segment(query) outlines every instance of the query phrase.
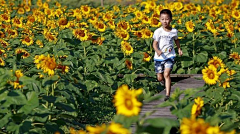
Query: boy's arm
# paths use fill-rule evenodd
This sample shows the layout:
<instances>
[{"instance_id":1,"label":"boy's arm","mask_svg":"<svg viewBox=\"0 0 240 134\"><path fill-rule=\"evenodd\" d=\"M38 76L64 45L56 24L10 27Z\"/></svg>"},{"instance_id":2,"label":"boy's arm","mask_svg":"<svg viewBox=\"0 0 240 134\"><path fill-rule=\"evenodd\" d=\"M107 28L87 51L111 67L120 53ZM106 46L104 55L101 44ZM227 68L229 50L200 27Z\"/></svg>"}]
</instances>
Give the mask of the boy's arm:
<instances>
[{"instance_id":1,"label":"boy's arm","mask_svg":"<svg viewBox=\"0 0 240 134\"><path fill-rule=\"evenodd\" d=\"M179 55L182 56L182 51L180 47L180 42L178 38L176 41L175 39L175 43L177 46Z\"/></svg>"},{"instance_id":2,"label":"boy's arm","mask_svg":"<svg viewBox=\"0 0 240 134\"><path fill-rule=\"evenodd\" d=\"M153 47L158 56L160 56L162 53L162 51L158 49L158 42L154 40L153 43Z\"/></svg>"}]
</instances>

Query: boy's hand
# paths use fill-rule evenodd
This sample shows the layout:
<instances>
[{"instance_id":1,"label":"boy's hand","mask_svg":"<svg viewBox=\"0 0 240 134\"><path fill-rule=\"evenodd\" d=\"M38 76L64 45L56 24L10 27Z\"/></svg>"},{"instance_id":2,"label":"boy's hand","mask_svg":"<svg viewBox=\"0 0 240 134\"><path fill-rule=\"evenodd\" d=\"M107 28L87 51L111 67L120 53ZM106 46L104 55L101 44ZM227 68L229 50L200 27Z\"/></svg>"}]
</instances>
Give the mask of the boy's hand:
<instances>
[{"instance_id":1,"label":"boy's hand","mask_svg":"<svg viewBox=\"0 0 240 134\"><path fill-rule=\"evenodd\" d=\"M179 56L182 56L183 54L181 48L178 49Z\"/></svg>"},{"instance_id":2,"label":"boy's hand","mask_svg":"<svg viewBox=\"0 0 240 134\"><path fill-rule=\"evenodd\" d=\"M157 50L157 54L159 57L162 53L162 51L160 49L158 52Z\"/></svg>"}]
</instances>

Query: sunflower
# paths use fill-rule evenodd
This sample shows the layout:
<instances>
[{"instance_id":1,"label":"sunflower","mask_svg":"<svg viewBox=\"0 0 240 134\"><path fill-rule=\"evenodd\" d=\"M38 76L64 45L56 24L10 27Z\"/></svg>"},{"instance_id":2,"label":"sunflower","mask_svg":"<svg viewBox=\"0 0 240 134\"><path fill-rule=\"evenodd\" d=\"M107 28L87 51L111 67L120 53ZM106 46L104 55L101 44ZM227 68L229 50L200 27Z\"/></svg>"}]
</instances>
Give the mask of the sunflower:
<instances>
[{"instance_id":1,"label":"sunflower","mask_svg":"<svg viewBox=\"0 0 240 134\"><path fill-rule=\"evenodd\" d=\"M18 33L17 30L8 29L7 31L8 35L10 38L14 38L18 37Z\"/></svg>"},{"instance_id":2,"label":"sunflower","mask_svg":"<svg viewBox=\"0 0 240 134\"><path fill-rule=\"evenodd\" d=\"M73 31L73 35L78 39L82 41L86 41L88 38L87 30L83 28L77 28L79 29L74 29Z\"/></svg>"},{"instance_id":3,"label":"sunflower","mask_svg":"<svg viewBox=\"0 0 240 134\"><path fill-rule=\"evenodd\" d=\"M219 34L218 33L216 29L212 20L210 19L206 24L208 30L210 31L215 35Z\"/></svg>"},{"instance_id":4,"label":"sunflower","mask_svg":"<svg viewBox=\"0 0 240 134\"><path fill-rule=\"evenodd\" d=\"M133 69L132 62L130 60L126 59L125 62L125 64L129 70L132 70Z\"/></svg>"},{"instance_id":5,"label":"sunflower","mask_svg":"<svg viewBox=\"0 0 240 134\"><path fill-rule=\"evenodd\" d=\"M17 48L15 51L16 54L20 54L23 59L24 59L30 56L30 53L29 53L25 50L21 48Z\"/></svg>"},{"instance_id":6,"label":"sunflower","mask_svg":"<svg viewBox=\"0 0 240 134\"><path fill-rule=\"evenodd\" d=\"M4 60L0 57L0 64L1 66L5 66L5 64Z\"/></svg>"},{"instance_id":7,"label":"sunflower","mask_svg":"<svg viewBox=\"0 0 240 134\"><path fill-rule=\"evenodd\" d=\"M50 55L46 56L42 55L36 55L34 59L34 62L39 70L40 67L42 69L44 73L48 73L49 77L50 76L54 75L54 70L56 69L57 65L57 64L54 57L50 57Z\"/></svg>"},{"instance_id":8,"label":"sunflower","mask_svg":"<svg viewBox=\"0 0 240 134\"><path fill-rule=\"evenodd\" d=\"M239 8L238 7L240 3L238 0L232 0L230 4L230 8L233 9Z\"/></svg>"},{"instance_id":9,"label":"sunflower","mask_svg":"<svg viewBox=\"0 0 240 134\"><path fill-rule=\"evenodd\" d=\"M96 22L95 25L96 29L100 32L104 32L106 29L106 24L105 26L104 22L100 21L98 22Z\"/></svg>"},{"instance_id":10,"label":"sunflower","mask_svg":"<svg viewBox=\"0 0 240 134\"><path fill-rule=\"evenodd\" d=\"M217 72L219 76L227 71L229 69L222 68Z\"/></svg>"},{"instance_id":11,"label":"sunflower","mask_svg":"<svg viewBox=\"0 0 240 134\"><path fill-rule=\"evenodd\" d=\"M86 130L90 133L88 134L100 134L105 131L106 127L106 126L107 125L103 124L100 126L96 126L94 127L90 126L86 126Z\"/></svg>"},{"instance_id":12,"label":"sunflower","mask_svg":"<svg viewBox=\"0 0 240 134\"><path fill-rule=\"evenodd\" d=\"M111 20L107 23L108 25L111 29L115 29L116 25L115 27L115 22L112 20Z\"/></svg>"},{"instance_id":13,"label":"sunflower","mask_svg":"<svg viewBox=\"0 0 240 134\"><path fill-rule=\"evenodd\" d=\"M54 11L52 9L46 8L44 10L44 14L49 18L54 17Z\"/></svg>"},{"instance_id":14,"label":"sunflower","mask_svg":"<svg viewBox=\"0 0 240 134\"><path fill-rule=\"evenodd\" d=\"M207 134L225 134L225 133L219 130L221 129L217 126L213 127L211 126L207 129L206 133L207 131Z\"/></svg>"},{"instance_id":15,"label":"sunflower","mask_svg":"<svg viewBox=\"0 0 240 134\"><path fill-rule=\"evenodd\" d=\"M119 6L115 5L114 4L113 9L115 12L119 12L120 11Z\"/></svg>"},{"instance_id":16,"label":"sunflower","mask_svg":"<svg viewBox=\"0 0 240 134\"><path fill-rule=\"evenodd\" d=\"M129 23L125 21L120 21L117 25L117 27L121 29L122 30L127 31L130 27Z\"/></svg>"},{"instance_id":17,"label":"sunflower","mask_svg":"<svg viewBox=\"0 0 240 134\"><path fill-rule=\"evenodd\" d=\"M122 41L121 44L121 48L124 53L124 54L129 55L133 53L133 49L131 45L127 42L126 41Z\"/></svg>"},{"instance_id":18,"label":"sunflower","mask_svg":"<svg viewBox=\"0 0 240 134\"><path fill-rule=\"evenodd\" d=\"M37 39L36 43L41 49L43 46L43 45L42 41L38 40Z\"/></svg>"},{"instance_id":19,"label":"sunflower","mask_svg":"<svg viewBox=\"0 0 240 134\"><path fill-rule=\"evenodd\" d=\"M60 8L59 8L55 10L54 15L58 17L60 17L61 14L62 16L63 12Z\"/></svg>"},{"instance_id":20,"label":"sunflower","mask_svg":"<svg viewBox=\"0 0 240 134\"><path fill-rule=\"evenodd\" d=\"M25 13L25 12L24 8L20 7L20 9L19 7L17 13L21 15Z\"/></svg>"},{"instance_id":21,"label":"sunflower","mask_svg":"<svg viewBox=\"0 0 240 134\"><path fill-rule=\"evenodd\" d=\"M203 78L206 83L210 85L212 85L216 84L219 78L219 74L217 72L217 68L216 70L215 66L211 65L207 67L204 67L206 68L202 70Z\"/></svg>"},{"instance_id":22,"label":"sunflower","mask_svg":"<svg viewBox=\"0 0 240 134\"><path fill-rule=\"evenodd\" d=\"M140 31L134 31L134 35L135 35L139 38L143 38L143 34L141 29Z\"/></svg>"},{"instance_id":23,"label":"sunflower","mask_svg":"<svg viewBox=\"0 0 240 134\"><path fill-rule=\"evenodd\" d=\"M194 30L195 24L191 21L193 20L186 22L185 25L188 31L189 32L193 32Z\"/></svg>"},{"instance_id":24,"label":"sunflower","mask_svg":"<svg viewBox=\"0 0 240 134\"><path fill-rule=\"evenodd\" d=\"M67 66L62 65L58 65L57 68L57 69L61 69L62 71L62 73L66 73L69 72L69 67Z\"/></svg>"},{"instance_id":25,"label":"sunflower","mask_svg":"<svg viewBox=\"0 0 240 134\"><path fill-rule=\"evenodd\" d=\"M23 72L22 74L21 70L16 70L15 73L15 75L19 81L19 78L23 76Z\"/></svg>"},{"instance_id":26,"label":"sunflower","mask_svg":"<svg viewBox=\"0 0 240 134\"><path fill-rule=\"evenodd\" d=\"M238 52L234 52L230 54L229 57L229 58L236 59L234 60L240 59L240 54L239 56Z\"/></svg>"},{"instance_id":27,"label":"sunflower","mask_svg":"<svg viewBox=\"0 0 240 134\"><path fill-rule=\"evenodd\" d=\"M227 70L228 77L229 76L231 76L237 73L236 72L235 70Z\"/></svg>"},{"instance_id":28,"label":"sunflower","mask_svg":"<svg viewBox=\"0 0 240 134\"><path fill-rule=\"evenodd\" d=\"M26 12L30 12L31 10L31 9L29 5L25 5L24 8Z\"/></svg>"},{"instance_id":29,"label":"sunflower","mask_svg":"<svg viewBox=\"0 0 240 134\"><path fill-rule=\"evenodd\" d=\"M4 52L5 54L5 50L1 49L0 50L0 54L1 56Z\"/></svg>"},{"instance_id":30,"label":"sunflower","mask_svg":"<svg viewBox=\"0 0 240 134\"><path fill-rule=\"evenodd\" d=\"M96 16L94 16L89 19L88 20L91 24L95 25L97 23L98 19Z\"/></svg>"},{"instance_id":31,"label":"sunflower","mask_svg":"<svg viewBox=\"0 0 240 134\"><path fill-rule=\"evenodd\" d=\"M55 4L59 9L61 6L62 5L58 2L56 2Z\"/></svg>"},{"instance_id":32,"label":"sunflower","mask_svg":"<svg viewBox=\"0 0 240 134\"><path fill-rule=\"evenodd\" d=\"M5 47L9 46L9 43L6 41L2 39L0 39L0 44L1 42L2 47L7 48Z\"/></svg>"},{"instance_id":33,"label":"sunflower","mask_svg":"<svg viewBox=\"0 0 240 134\"><path fill-rule=\"evenodd\" d=\"M6 37L4 32L0 31L0 38L5 38Z\"/></svg>"},{"instance_id":34,"label":"sunflower","mask_svg":"<svg viewBox=\"0 0 240 134\"><path fill-rule=\"evenodd\" d=\"M223 68L225 67L225 65L222 61L222 60L215 56L208 62L208 65L213 65L217 70L218 67Z\"/></svg>"},{"instance_id":35,"label":"sunflower","mask_svg":"<svg viewBox=\"0 0 240 134\"><path fill-rule=\"evenodd\" d=\"M110 122L112 123L108 126L106 134L130 134L130 131L122 126L123 125L114 122Z\"/></svg>"},{"instance_id":36,"label":"sunflower","mask_svg":"<svg viewBox=\"0 0 240 134\"><path fill-rule=\"evenodd\" d=\"M143 18L143 13L141 11L137 10L134 12L135 18L136 18L140 20Z\"/></svg>"},{"instance_id":37,"label":"sunflower","mask_svg":"<svg viewBox=\"0 0 240 134\"><path fill-rule=\"evenodd\" d=\"M151 57L148 53L144 52L144 54L143 61L148 62L150 61Z\"/></svg>"},{"instance_id":38,"label":"sunflower","mask_svg":"<svg viewBox=\"0 0 240 134\"><path fill-rule=\"evenodd\" d=\"M180 11L183 7L183 3L181 2L174 2L174 6L177 11Z\"/></svg>"},{"instance_id":39,"label":"sunflower","mask_svg":"<svg viewBox=\"0 0 240 134\"><path fill-rule=\"evenodd\" d=\"M67 27L68 23L68 22L67 18L60 18L58 21L58 23L61 29L65 29Z\"/></svg>"},{"instance_id":40,"label":"sunflower","mask_svg":"<svg viewBox=\"0 0 240 134\"><path fill-rule=\"evenodd\" d=\"M82 14L83 12L83 14L88 16L90 14L91 8L91 7L87 5L83 5L80 7Z\"/></svg>"},{"instance_id":41,"label":"sunflower","mask_svg":"<svg viewBox=\"0 0 240 134\"><path fill-rule=\"evenodd\" d=\"M145 2L141 2L140 6L141 4L141 7L145 7L144 8L143 12L148 13L150 13L150 3L143 1Z\"/></svg>"},{"instance_id":42,"label":"sunflower","mask_svg":"<svg viewBox=\"0 0 240 134\"><path fill-rule=\"evenodd\" d=\"M128 32L126 31L117 29L115 32L116 35L120 38L126 41L127 40L131 37L130 36Z\"/></svg>"},{"instance_id":43,"label":"sunflower","mask_svg":"<svg viewBox=\"0 0 240 134\"><path fill-rule=\"evenodd\" d=\"M225 22L224 23L226 29L229 33L233 33L234 31L234 26L233 22L229 21Z\"/></svg>"},{"instance_id":44,"label":"sunflower","mask_svg":"<svg viewBox=\"0 0 240 134\"><path fill-rule=\"evenodd\" d=\"M199 98L194 99L194 103L195 102L192 107L191 112L192 117L195 118L199 115L201 114L201 110L204 104L204 102L201 97L197 97Z\"/></svg>"},{"instance_id":45,"label":"sunflower","mask_svg":"<svg viewBox=\"0 0 240 134\"><path fill-rule=\"evenodd\" d=\"M224 82L219 84L219 86L223 87L225 89L228 87L230 87L230 85L229 81L233 79L231 78L227 78Z\"/></svg>"},{"instance_id":46,"label":"sunflower","mask_svg":"<svg viewBox=\"0 0 240 134\"><path fill-rule=\"evenodd\" d=\"M23 21L22 23L23 19L22 17L20 18L16 17L12 19L12 25L17 27L22 28L23 26Z\"/></svg>"},{"instance_id":47,"label":"sunflower","mask_svg":"<svg viewBox=\"0 0 240 134\"><path fill-rule=\"evenodd\" d=\"M153 27L160 27L161 23L159 21L156 17L151 17L150 20L151 24L149 24Z\"/></svg>"},{"instance_id":48,"label":"sunflower","mask_svg":"<svg viewBox=\"0 0 240 134\"><path fill-rule=\"evenodd\" d=\"M140 106L143 104L137 100L137 96L141 94L142 93L142 89L134 90L130 90L128 86L127 85L123 85L118 88L114 97L114 105L115 105L117 110L117 114L121 114L127 116L131 116L138 115L140 111Z\"/></svg>"},{"instance_id":49,"label":"sunflower","mask_svg":"<svg viewBox=\"0 0 240 134\"><path fill-rule=\"evenodd\" d=\"M28 46L32 45L34 41L33 42L33 37L25 36L22 40L22 44L24 44Z\"/></svg>"},{"instance_id":50,"label":"sunflower","mask_svg":"<svg viewBox=\"0 0 240 134\"><path fill-rule=\"evenodd\" d=\"M43 31L44 36L48 41L52 42L53 41L57 41L57 37L56 39L57 33L53 33L49 31L47 30L49 29L44 29L44 33Z\"/></svg>"},{"instance_id":51,"label":"sunflower","mask_svg":"<svg viewBox=\"0 0 240 134\"><path fill-rule=\"evenodd\" d=\"M9 23L11 19L9 18L11 18L10 15L11 14L9 14L3 13L5 14L1 14L1 16L0 16L2 21L4 21L8 23Z\"/></svg>"},{"instance_id":52,"label":"sunflower","mask_svg":"<svg viewBox=\"0 0 240 134\"><path fill-rule=\"evenodd\" d=\"M105 22L112 20L113 20L113 16L114 16L112 11L107 11L105 14L104 13L102 17Z\"/></svg>"},{"instance_id":53,"label":"sunflower","mask_svg":"<svg viewBox=\"0 0 240 134\"><path fill-rule=\"evenodd\" d=\"M46 2L43 3L43 8L45 9L49 8L49 4Z\"/></svg>"},{"instance_id":54,"label":"sunflower","mask_svg":"<svg viewBox=\"0 0 240 134\"><path fill-rule=\"evenodd\" d=\"M89 27L87 23L86 22L82 22L80 23L76 23L76 26L82 28L88 28Z\"/></svg>"},{"instance_id":55,"label":"sunflower","mask_svg":"<svg viewBox=\"0 0 240 134\"><path fill-rule=\"evenodd\" d=\"M218 5L222 4L224 0L216 0L216 4Z\"/></svg>"},{"instance_id":56,"label":"sunflower","mask_svg":"<svg viewBox=\"0 0 240 134\"><path fill-rule=\"evenodd\" d=\"M32 25L36 20L34 16L33 15L29 15L27 18L27 25Z\"/></svg>"},{"instance_id":57,"label":"sunflower","mask_svg":"<svg viewBox=\"0 0 240 134\"><path fill-rule=\"evenodd\" d=\"M150 18L146 15L143 15L142 20L143 23L146 24L150 24L151 22Z\"/></svg>"},{"instance_id":58,"label":"sunflower","mask_svg":"<svg viewBox=\"0 0 240 134\"><path fill-rule=\"evenodd\" d=\"M23 85L21 85L20 86L19 81L16 81L8 83L14 87L14 89L19 89L23 88Z\"/></svg>"},{"instance_id":59,"label":"sunflower","mask_svg":"<svg viewBox=\"0 0 240 134\"><path fill-rule=\"evenodd\" d=\"M143 34L142 38L151 38L153 34L151 30L147 28L146 28L142 30Z\"/></svg>"},{"instance_id":60,"label":"sunflower","mask_svg":"<svg viewBox=\"0 0 240 134\"><path fill-rule=\"evenodd\" d=\"M232 38L234 36L234 32L227 32L226 36L229 38Z\"/></svg>"},{"instance_id":61,"label":"sunflower","mask_svg":"<svg viewBox=\"0 0 240 134\"><path fill-rule=\"evenodd\" d=\"M207 132L206 132L209 127L210 127L208 123L204 123L206 122L202 119L198 119L192 118L193 119L183 118L180 126L180 130L181 134L207 134Z\"/></svg>"},{"instance_id":62,"label":"sunflower","mask_svg":"<svg viewBox=\"0 0 240 134\"><path fill-rule=\"evenodd\" d=\"M44 6L43 5L42 0L38 0L37 2L37 6L40 7Z\"/></svg>"}]
</instances>

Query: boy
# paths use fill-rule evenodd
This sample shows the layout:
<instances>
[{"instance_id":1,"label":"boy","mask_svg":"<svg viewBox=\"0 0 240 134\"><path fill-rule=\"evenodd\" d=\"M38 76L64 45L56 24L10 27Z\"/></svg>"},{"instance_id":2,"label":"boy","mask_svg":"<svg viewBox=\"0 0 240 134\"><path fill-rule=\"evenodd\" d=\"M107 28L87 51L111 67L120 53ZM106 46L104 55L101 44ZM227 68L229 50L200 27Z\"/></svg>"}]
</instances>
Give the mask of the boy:
<instances>
[{"instance_id":1,"label":"boy","mask_svg":"<svg viewBox=\"0 0 240 134\"><path fill-rule=\"evenodd\" d=\"M176 56L175 50L174 49L174 45L173 40L177 46L179 55L181 56L182 55L182 51L180 47L180 45L177 34L177 29L173 28L169 25L172 20L172 15L171 11L167 9L163 9L160 13L160 21L162 26L154 31L153 38L154 39L153 43L153 47L155 51L154 59L155 67L155 71L157 74L157 79L160 83L164 83L165 84L166 96L164 100L164 102L168 100L170 96L171 86L171 82L170 73L174 64L174 59Z\"/></svg>"}]
</instances>

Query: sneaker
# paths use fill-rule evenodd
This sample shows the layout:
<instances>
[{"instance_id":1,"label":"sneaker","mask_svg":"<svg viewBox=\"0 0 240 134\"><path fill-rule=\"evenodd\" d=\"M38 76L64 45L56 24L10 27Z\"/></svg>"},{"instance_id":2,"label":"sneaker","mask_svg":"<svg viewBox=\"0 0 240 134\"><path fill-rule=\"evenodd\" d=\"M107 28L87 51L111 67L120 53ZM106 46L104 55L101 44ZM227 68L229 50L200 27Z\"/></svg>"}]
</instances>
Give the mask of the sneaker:
<instances>
[{"instance_id":1,"label":"sneaker","mask_svg":"<svg viewBox=\"0 0 240 134\"><path fill-rule=\"evenodd\" d=\"M164 101L167 101L170 97L171 96L166 96L164 99Z\"/></svg>"}]
</instances>

